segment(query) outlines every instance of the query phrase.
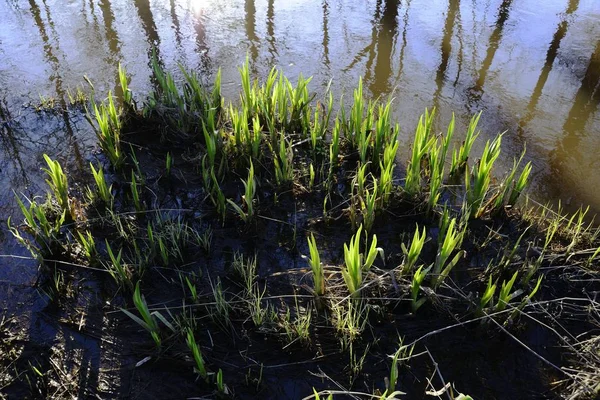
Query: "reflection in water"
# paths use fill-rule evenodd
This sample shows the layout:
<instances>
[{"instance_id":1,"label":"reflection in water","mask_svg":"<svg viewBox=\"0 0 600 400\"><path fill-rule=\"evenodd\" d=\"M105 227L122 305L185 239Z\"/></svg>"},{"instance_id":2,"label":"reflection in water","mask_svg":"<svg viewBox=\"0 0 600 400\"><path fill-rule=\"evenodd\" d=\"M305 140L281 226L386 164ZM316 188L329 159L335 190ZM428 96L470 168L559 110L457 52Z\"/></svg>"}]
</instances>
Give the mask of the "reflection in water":
<instances>
[{"instance_id":1,"label":"reflection in water","mask_svg":"<svg viewBox=\"0 0 600 400\"><path fill-rule=\"evenodd\" d=\"M433 99L433 107L438 108L439 97L446 79L446 73L452 49L452 39L455 23L456 25L456 18L460 5L460 0L449 0L448 9L444 26L444 31L441 46L441 59L436 74L436 90Z\"/></svg>"},{"instance_id":2,"label":"reflection in water","mask_svg":"<svg viewBox=\"0 0 600 400\"><path fill-rule=\"evenodd\" d=\"M323 31L323 38L322 42L323 52L323 62L325 66L328 70L330 69L329 48L329 30L328 26L329 22L328 23L329 15L329 7L328 0L322 0L323 16L323 25L322 23Z\"/></svg>"},{"instance_id":3,"label":"reflection in water","mask_svg":"<svg viewBox=\"0 0 600 400\"><path fill-rule=\"evenodd\" d=\"M53 72L50 79L55 81L55 88L62 111L61 113L65 124L66 131L69 141L69 145L66 150L72 149L79 169L83 168L83 158L80 151L78 142L73 135L73 130L69 119L65 97L65 92L63 88L62 78L60 74L60 64L58 59L54 53L54 49L49 40L46 28L40 14L40 9L34 0L29 0L30 10L40 34L44 47L44 51L47 62L51 65ZM46 8L49 20L51 20L49 9ZM58 50L58 37L56 37L56 47Z\"/></svg>"},{"instance_id":4,"label":"reflection in water","mask_svg":"<svg viewBox=\"0 0 600 400\"><path fill-rule=\"evenodd\" d=\"M582 134L589 119L596 111L600 102L600 40L598 40L596 46L584 75L572 106L563 127L564 136L561 142L557 148L554 155L554 161L560 163L570 159L580 159L580 148L579 144Z\"/></svg>"},{"instance_id":5,"label":"reflection in water","mask_svg":"<svg viewBox=\"0 0 600 400\"><path fill-rule=\"evenodd\" d=\"M194 17L193 21L194 29L196 36L196 50L200 58L200 69L204 71L208 70L209 64L208 50L209 48L207 41L205 18L206 9L201 8L196 10L193 16Z\"/></svg>"},{"instance_id":6,"label":"reflection in water","mask_svg":"<svg viewBox=\"0 0 600 400\"><path fill-rule=\"evenodd\" d=\"M477 80L474 87L472 89L475 99L481 94L488 73L501 40L505 24L509 17L509 13L512 2L512 0L503 0L503 1L498 10L497 21L496 19L495 27L489 39L486 56L479 71Z\"/></svg>"},{"instance_id":7,"label":"reflection in water","mask_svg":"<svg viewBox=\"0 0 600 400\"><path fill-rule=\"evenodd\" d=\"M121 52L121 45L117 33L114 28L115 17L111 5L110 0L99 0L99 6L102 12L102 16L104 21L106 38L108 45L110 54L109 55L109 60L113 66L115 79L114 84L114 92L116 96L120 98L122 95L122 90L119 82L118 67L119 61L123 58Z\"/></svg>"},{"instance_id":8,"label":"reflection in water","mask_svg":"<svg viewBox=\"0 0 600 400\"><path fill-rule=\"evenodd\" d=\"M16 188L21 186L20 182L16 181L19 177L23 185L27 185L29 181L21 155L20 144L15 135L13 127L13 118L5 101L0 101L0 141L3 151L7 157L3 157L5 162L12 162L15 170L19 172L19 176L11 176L11 187Z\"/></svg>"},{"instance_id":9,"label":"reflection in water","mask_svg":"<svg viewBox=\"0 0 600 400\"><path fill-rule=\"evenodd\" d=\"M157 29L150 6L149 0L133 0L135 6L140 20L145 33L147 42L149 43L148 54L149 55L148 59L150 60L152 56L152 52L155 51L158 59L160 60L160 40Z\"/></svg>"},{"instance_id":10,"label":"reflection in water","mask_svg":"<svg viewBox=\"0 0 600 400\"><path fill-rule=\"evenodd\" d=\"M257 45L258 41L258 38L255 31L256 21L256 9L254 0L246 0L245 3L246 21L245 19L246 37L250 47L250 59L251 57L253 72L256 67L256 62L258 58L258 49Z\"/></svg>"},{"instance_id":11,"label":"reflection in water","mask_svg":"<svg viewBox=\"0 0 600 400\"><path fill-rule=\"evenodd\" d=\"M170 0L170 12L172 21L172 25L174 29L175 33L175 38L177 47L180 52L182 51L182 37L180 23L177 15L176 8L175 0Z\"/></svg>"},{"instance_id":12,"label":"reflection in water","mask_svg":"<svg viewBox=\"0 0 600 400\"><path fill-rule=\"evenodd\" d=\"M407 0L404 14L403 19L402 44L400 48L399 59L399 64L398 71L396 75L395 84L396 85L400 79L403 72L404 64L404 58L405 50L407 46L407 32L409 24L408 23L408 14L410 7L411 0Z\"/></svg>"},{"instance_id":13,"label":"reflection in water","mask_svg":"<svg viewBox=\"0 0 600 400\"><path fill-rule=\"evenodd\" d=\"M576 11L579 5L579 0L570 0L566 11L566 15L559 24L554 34L546 55L545 62L533 91L532 95L526 109L526 114L519 122L519 126L518 128L519 134L522 134L525 126L530 122L533 117L540 97L558 53L561 41L566 36L568 24L566 17Z\"/></svg>"},{"instance_id":14,"label":"reflection in water","mask_svg":"<svg viewBox=\"0 0 600 400\"><path fill-rule=\"evenodd\" d=\"M385 0L384 9L379 25L379 29L376 40L376 58L373 78L368 85L371 93L380 95L390 93L392 89L389 81L392 74L392 68L394 61L392 57L398 30L398 20L397 22L399 4L399 0ZM368 82L367 78L365 73L365 80Z\"/></svg>"},{"instance_id":15,"label":"reflection in water","mask_svg":"<svg viewBox=\"0 0 600 400\"><path fill-rule=\"evenodd\" d=\"M274 19L274 0L269 0L268 2L266 23L267 31L267 35L266 39L268 43L268 51L271 57L271 66L273 66L278 55L274 30L275 30Z\"/></svg>"}]
</instances>

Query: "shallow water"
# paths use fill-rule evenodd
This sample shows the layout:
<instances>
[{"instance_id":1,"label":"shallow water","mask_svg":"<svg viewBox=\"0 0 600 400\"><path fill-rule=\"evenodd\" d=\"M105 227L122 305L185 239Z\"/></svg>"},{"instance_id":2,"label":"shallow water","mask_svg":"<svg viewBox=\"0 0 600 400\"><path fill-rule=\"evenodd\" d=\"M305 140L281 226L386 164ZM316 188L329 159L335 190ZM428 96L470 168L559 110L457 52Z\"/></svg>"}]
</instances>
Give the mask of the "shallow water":
<instances>
[{"instance_id":1,"label":"shallow water","mask_svg":"<svg viewBox=\"0 0 600 400\"><path fill-rule=\"evenodd\" d=\"M237 68L249 54L253 71L263 77L272 66L280 67L290 76L313 75L312 89L321 94L331 79L334 94L350 93L359 76L364 76L366 91L373 96L395 95L395 113L401 124L402 157L408 150L412 130L425 107L437 106L441 115L439 129L443 129L453 111L462 127L471 115L483 109L482 126L485 138L505 130L503 168L508 167L525 146L534 165L533 195L541 201L561 199L573 207L585 202L600 210L600 160L596 157L600 144L600 3L594 0L535 0L361 1L295 0L291 1L175 0L4 0L0 5L0 98L4 98L10 117L2 117L4 133L2 142L0 204L11 209L12 188L38 194L44 182L38 178L42 151L46 151L81 169L95 143L84 120L72 122L73 114L55 117L29 115L20 104L39 101L39 95L62 98L89 76L100 94L117 87L117 65L121 61L132 76L131 88L141 95L151 90L149 60L153 46L167 69L176 70L178 63L204 71L209 82L218 67L223 69L224 94L234 100L239 90Z\"/></svg>"}]
</instances>

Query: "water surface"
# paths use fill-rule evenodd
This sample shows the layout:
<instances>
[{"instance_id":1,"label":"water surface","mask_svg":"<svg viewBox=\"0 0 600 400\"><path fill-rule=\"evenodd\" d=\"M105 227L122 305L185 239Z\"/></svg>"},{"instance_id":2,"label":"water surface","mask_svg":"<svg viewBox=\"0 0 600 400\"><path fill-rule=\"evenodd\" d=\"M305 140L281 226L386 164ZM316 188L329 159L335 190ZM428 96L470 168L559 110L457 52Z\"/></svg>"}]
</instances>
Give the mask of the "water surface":
<instances>
[{"instance_id":1,"label":"water surface","mask_svg":"<svg viewBox=\"0 0 600 400\"><path fill-rule=\"evenodd\" d=\"M0 117L4 128L0 160L2 170L1 205L11 208L12 189L40 193L41 152L46 151L75 167L87 168L87 158L95 143L84 120L72 121L73 113L57 116L30 116L20 105L37 100L40 95L64 99L67 91L82 83L84 74L92 79L99 94L118 87L117 65L120 61L132 75L131 87L141 95L151 90L149 59L154 48L167 69L176 71L178 63L201 70L209 82L219 66L223 70L224 94L234 101L239 91L237 68L248 54L253 72L263 77L273 65L281 68L291 77L301 73L313 76L312 89L320 94L331 79L334 94L350 93L360 75L364 77L366 92L371 96L395 96L395 115L401 123L401 156L406 155L417 118L427 106L440 109L440 130L454 111L462 128L472 114L482 110L483 136L487 138L506 130L501 168L507 168L526 144L529 158L535 165L532 192L540 201L561 199L574 207L585 202L600 210L600 161L596 155L600 149L600 2L593 0L439 0L374 0L370 1L330 0L217 0L4 0L0 5L0 95L10 116Z\"/></svg>"}]
</instances>

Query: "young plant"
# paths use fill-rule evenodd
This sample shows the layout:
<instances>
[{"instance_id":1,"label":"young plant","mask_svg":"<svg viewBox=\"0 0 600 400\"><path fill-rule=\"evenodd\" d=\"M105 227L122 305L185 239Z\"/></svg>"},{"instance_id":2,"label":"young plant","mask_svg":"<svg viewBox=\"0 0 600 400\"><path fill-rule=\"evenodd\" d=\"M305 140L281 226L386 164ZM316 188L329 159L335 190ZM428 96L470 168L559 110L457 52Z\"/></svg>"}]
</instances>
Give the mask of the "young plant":
<instances>
[{"instance_id":1,"label":"young plant","mask_svg":"<svg viewBox=\"0 0 600 400\"><path fill-rule=\"evenodd\" d=\"M425 278L429 272L431 268L431 266L423 270L423 266L420 266L414 274L412 279L410 288L411 294L411 308L414 315L420 307L426 302L427 298L423 298L419 299L418 297L421 286Z\"/></svg>"},{"instance_id":2,"label":"young plant","mask_svg":"<svg viewBox=\"0 0 600 400\"><path fill-rule=\"evenodd\" d=\"M130 182L131 193L135 209L137 212L141 212L145 209L144 208L141 201L137 182L135 175L135 174L132 169L131 176L131 184Z\"/></svg>"},{"instance_id":3,"label":"young plant","mask_svg":"<svg viewBox=\"0 0 600 400\"><path fill-rule=\"evenodd\" d=\"M46 256L50 256L61 247L59 238L61 227L65 221L66 215L65 211L54 221L49 220L46 215L46 207L38 204L34 201L30 201L29 207L26 207L17 195L16 199L20 209L24 217L24 221L28 231L34 238L35 244L21 234L17 228L11 225L11 218L9 217L7 221L9 229L15 238L29 250L33 256L41 260Z\"/></svg>"},{"instance_id":4,"label":"young plant","mask_svg":"<svg viewBox=\"0 0 600 400\"><path fill-rule=\"evenodd\" d=\"M531 162L528 162L523 169L517 180L514 185L511 189L510 194L506 203L511 206L514 206L520 195L526 186L527 186L532 169L532 165Z\"/></svg>"},{"instance_id":5,"label":"young plant","mask_svg":"<svg viewBox=\"0 0 600 400\"><path fill-rule=\"evenodd\" d=\"M121 149L121 143L120 139L121 133L121 113L115 106L112 94L109 90L107 104L103 102L99 105L94 102L95 125L91 117L87 115L88 122L94 127L100 146L109 159L114 169L119 171L125 162L125 157Z\"/></svg>"},{"instance_id":6,"label":"young plant","mask_svg":"<svg viewBox=\"0 0 600 400\"><path fill-rule=\"evenodd\" d=\"M100 165L97 171L91 163L90 164L92 174L96 184L96 191L98 198L102 204L110 208L112 207L114 199L112 193L112 185L108 186L107 182L106 182L103 170Z\"/></svg>"},{"instance_id":7,"label":"young plant","mask_svg":"<svg viewBox=\"0 0 600 400\"><path fill-rule=\"evenodd\" d=\"M420 256L426 237L426 230L424 226L421 234L419 231L419 228L417 224L413 239L408 250L403 242L401 245L402 249L405 256L404 264L402 270L402 275L406 274L411 271L416 264L419 256Z\"/></svg>"},{"instance_id":8,"label":"young plant","mask_svg":"<svg viewBox=\"0 0 600 400\"><path fill-rule=\"evenodd\" d=\"M63 171L59 162L51 159L47 154L42 154L48 166L49 167L43 169L49 177L46 181L53 193L61 211L65 212L67 216L71 215L68 191L68 184L66 175Z\"/></svg>"},{"instance_id":9,"label":"young plant","mask_svg":"<svg viewBox=\"0 0 600 400\"><path fill-rule=\"evenodd\" d=\"M435 108L430 114L426 109L425 114L420 117L416 130L412 148L412 153L406 174L406 180L404 190L410 196L414 196L421 193L422 187L421 179L422 171L421 172L422 161L426 154L430 151L431 147L435 144L436 138L431 136L431 127L435 112Z\"/></svg>"},{"instance_id":10,"label":"young plant","mask_svg":"<svg viewBox=\"0 0 600 400\"><path fill-rule=\"evenodd\" d=\"M276 181L278 185L283 185L293 181L293 150L291 144L287 140L282 131L279 138L279 149L278 153L273 152L273 160L274 164Z\"/></svg>"},{"instance_id":11,"label":"young plant","mask_svg":"<svg viewBox=\"0 0 600 400\"><path fill-rule=\"evenodd\" d=\"M131 274L129 270L122 260L122 249L120 249L116 256L113 251L107 240L105 239L106 248L111 262L106 264L106 269L107 271L115 281L118 284L123 287L132 288Z\"/></svg>"},{"instance_id":12,"label":"young plant","mask_svg":"<svg viewBox=\"0 0 600 400\"><path fill-rule=\"evenodd\" d=\"M309 245L310 257L308 258L308 262L311 268L313 274L314 290L316 296L323 296L325 292L325 280L323 268L320 261L320 257L316 243L316 241L313 234L311 233L310 237L307 237L308 247Z\"/></svg>"},{"instance_id":13,"label":"young plant","mask_svg":"<svg viewBox=\"0 0 600 400\"><path fill-rule=\"evenodd\" d=\"M523 291L518 291L512 292L512 288L515 282L518 275L518 271L517 270L509 281L503 281L501 289L499 295L498 301L496 305L496 311L499 312L503 311L512 299L519 295Z\"/></svg>"},{"instance_id":14,"label":"young plant","mask_svg":"<svg viewBox=\"0 0 600 400\"><path fill-rule=\"evenodd\" d=\"M490 185L492 168L494 163L500 154L502 135L500 135L491 142L487 142L480 160L473 168L470 175L466 174L465 178L466 200L469 212L469 218L478 218L486 210L482 205Z\"/></svg>"},{"instance_id":15,"label":"young plant","mask_svg":"<svg viewBox=\"0 0 600 400\"><path fill-rule=\"evenodd\" d=\"M362 230L362 224L350 241L349 244L344 244L345 269L342 269L342 275L350 293L354 296L358 293L357 290L361 287L363 279L363 274L369 271L379 251L381 254L381 249L377 248L377 238L374 234L371 241L371 245L366 255L360 252L360 241Z\"/></svg>"},{"instance_id":16,"label":"young plant","mask_svg":"<svg viewBox=\"0 0 600 400\"><path fill-rule=\"evenodd\" d=\"M128 80L125 68L119 62L118 68L119 80L123 96L123 101L126 106L132 109L133 103L132 93L128 86Z\"/></svg>"},{"instance_id":17,"label":"young plant","mask_svg":"<svg viewBox=\"0 0 600 400\"><path fill-rule=\"evenodd\" d=\"M447 227L447 231L443 232L444 239L440 247L439 247L435 262L433 272L432 286L437 289L449 274L452 269L458 262L465 252L460 250L450 261L450 256L459 245L462 241L463 232L459 231L456 227L456 220L454 217L449 223Z\"/></svg>"},{"instance_id":18,"label":"young plant","mask_svg":"<svg viewBox=\"0 0 600 400\"><path fill-rule=\"evenodd\" d=\"M151 313L144 297L140 292L139 281L136 285L133 296L133 301L136 308L141 317L141 318L135 315L129 311L124 309L120 310L124 313L147 331L149 332L157 347L160 348L161 344L160 329L155 316L159 315L158 312Z\"/></svg>"},{"instance_id":19,"label":"young plant","mask_svg":"<svg viewBox=\"0 0 600 400\"><path fill-rule=\"evenodd\" d=\"M207 372L200 348L195 339L194 334L192 328L187 328L186 333L186 342L188 346L192 353L195 363L195 370L202 378L206 380L208 375Z\"/></svg>"},{"instance_id":20,"label":"young plant","mask_svg":"<svg viewBox=\"0 0 600 400\"><path fill-rule=\"evenodd\" d=\"M171 173L171 171L173 164L173 159L170 152L167 152L165 164L166 172L166 176L169 177Z\"/></svg>"},{"instance_id":21,"label":"young plant","mask_svg":"<svg viewBox=\"0 0 600 400\"><path fill-rule=\"evenodd\" d=\"M254 204L254 200L256 192L256 182L254 176L254 168L251 160L248 177L246 181L242 180L245 190L245 194L243 198L246 207L246 211L229 199L227 201L234 209L243 221L247 223L253 219L255 215Z\"/></svg>"},{"instance_id":22,"label":"young plant","mask_svg":"<svg viewBox=\"0 0 600 400\"><path fill-rule=\"evenodd\" d=\"M488 281L487 286L481 297L476 314L477 315L483 315L484 310L489 303L491 308L493 306L493 297L495 293L497 285L492 282L492 277L490 276Z\"/></svg>"},{"instance_id":23,"label":"young plant","mask_svg":"<svg viewBox=\"0 0 600 400\"><path fill-rule=\"evenodd\" d=\"M80 244L84 254L87 260L91 263L96 260L97 255L97 251L94 238L90 231L86 231L84 236L79 230L77 231L78 239L79 244Z\"/></svg>"},{"instance_id":24,"label":"young plant","mask_svg":"<svg viewBox=\"0 0 600 400\"><path fill-rule=\"evenodd\" d=\"M474 133L477 129L477 125L481 116L481 112L471 118L465 139L460 147L459 151L454 150L452 157L452 162L450 172L450 176L456 176L464 171L467 165L467 164L473 144L481 132Z\"/></svg>"},{"instance_id":25,"label":"young plant","mask_svg":"<svg viewBox=\"0 0 600 400\"><path fill-rule=\"evenodd\" d=\"M378 188L377 183L377 179L374 179L374 185L372 193L367 189L365 189L364 200L361 197L361 210L363 217L363 222L366 232L370 232L374 223L376 215Z\"/></svg>"}]
</instances>

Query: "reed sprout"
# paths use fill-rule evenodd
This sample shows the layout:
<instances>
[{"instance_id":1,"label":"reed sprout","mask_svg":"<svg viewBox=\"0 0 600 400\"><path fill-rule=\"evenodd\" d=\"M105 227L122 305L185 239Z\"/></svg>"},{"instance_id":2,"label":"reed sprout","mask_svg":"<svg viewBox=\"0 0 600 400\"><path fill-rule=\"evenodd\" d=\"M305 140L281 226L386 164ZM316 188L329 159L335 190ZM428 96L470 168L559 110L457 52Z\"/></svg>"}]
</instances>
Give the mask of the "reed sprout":
<instances>
[{"instance_id":1,"label":"reed sprout","mask_svg":"<svg viewBox=\"0 0 600 400\"><path fill-rule=\"evenodd\" d=\"M313 276L314 289L316 296L323 296L325 293L325 281L324 272L323 268L321 264L319 252L316 243L316 241L313 234L311 233L310 237L307 237L310 255L308 260Z\"/></svg>"},{"instance_id":2,"label":"reed sprout","mask_svg":"<svg viewBox=\"0 0 600 400\"><path fill-rule=\"evenodd\" d=\"M348 244L344 244L344 249L345 269L342 269L342 275L349 291L353 296L361 286L363 281L363 274L369 271L377 255L381 250L377 248L377 236L373 234L369 250L365 253L361 253L360 248L360 244L362 229L362 224L353 236Z\"/></svg>"},{"instance_id":3,"label":"reed sprout","mask_svg":"<svg viewBox=\"0 0 600 400\"><path fill-rule=\"evenodd\" d=\"M121 110L115 106L114 100L111 92L109 90L108 97L108 102L94 103L93 108L94 110L95 124L89 115L86 117L95 130L101 148L109 159L113 168L117 171L121 169L125 161L125 156L121 149Z\"/></svg>"},{"instance_id":4,"label":"reed sprout","mask_svg":"<svg viewBox=\"0 0 600 400\"><path fill-rule=\"evenodd\" d=\"M203 357L200 348L195 339L193 331L190 327L186 331L186 342L189 348L192 353L195 364L195 370L202 378L206 380L208 375Z\"/></svg>"},{"instance_id":5,"label":"reed sprout","mask_svg":"<svg viewBox=\"0 0 600 400\"><path fill-rule=\"evenodd\" d=\"M451 260L450 258L451 254L459 247L462 240L463 233L456 226L456 219L452 218L447 226L446 230L443 234L444 238L439 248L434 265L432 283L434 288L437 288L445 279L453 268L464 254L464 251L459 251Z\"/></svg>"},{"instance_id":6,"label":"reed sprout","mask_svg":"<svg viewBox=\"0 0 600 400\"><path fill-rule=\"evenodd\" d=\"M415 133L410 160L407 168L405 185L404 190L410 196L414 196L420 193L422 189L422 173L421 169L422 165L422 161L433 145L434 145L436 138L431 136L431 127L435 112L435 108L430 114L426 109L425 114L420 117Z\"/></svg>"},{"instance_id":7,"label":"reed sprout","mask_svg":"<svg viewBox=\"0 0 600 400\"><path fill-rule=\"evenodd\" d=\"M160 327L159 327L156 316L158 315L158 312L151 313L144 297L140 292L139 282L137 282L135 288L133 295L133 301L136 308L141 317L141 318L129 311L124 309L120 310L124 313L148 332L151 336L156 345L157 349L161 347Z\"/></svg>"},{"instance_id":8,"label":"reed sprout","mask_svg":"<svg viewBox=\"0 0 600 400\"><path fill-rule=\"evenodd\" d=\"M233 201L229 199L227 200L229 204L233 207L236 212L244 222L248 222L252 220L255 215L254 202L256 191L256 181L254 177L254 169L253 164L251 161L247 180L242 180L245 189L245 193L243 199L245 206L245 211Z\"/></svg>"},{"instance_id":9,"label":"reed sprout","mask_svg":"<svg viewBox=\"0 0 600 400\"><path fill-rule=\"evenodd\" d=\"M468 208L469 218L477 218L485 211L485 207L482 206L490 185L492 170L494 163L500 154L502 135L500 135L491 142L487 142L480 160L473 168L470 175L466 174L465 178L466 200Z\"/></svg>"},{"instance_id":10,"label":"reed sprout","mask_svg":"<svg viewBox=\"0 0 600 400\"><path fill-rule=\"evenodd\" d=\"M455 149L453 153L450 174L451 176L455 176L461 173L465 170L470 154L473 145L480 133L479 131L476 132L478 123L482 113L480 112L471 118L464 141L458 150Z\"/></svg>"},{"instance_id":11,"label":"reed sprout","mask_svg":"<svg viewBox=\"0 0 600 400\"><path fill-rule=\"evenodd\" d=\"M411 308L414 315L420 307L426 302L427 298L419 298L419 292L421 288L423 282L425 278L431 269L431 266L423 270L423 266L420 266L415 272L412 279L410 287L411 297Z\"/></svg>"},{"instance_id":12,"label":"reed sprout","mask_svg":"<svg viewBox=\"0 0 600 400\"><path fill-rule=\"evenodd\" d=\"M119 249L119 252L115 255L110 245L107 240L105 240L106 248L111 262L105 264L107 271L119 286L131 289L133 285L132 286L131 273L127 266L122 260L122 249Z\"/></svg>"},{"instance_id":13,"label":"reed sprout","mask_svg":"<svg viewBox=\"0 0 600 400\"><path fill-rule=\"evenodd\" d=\"M66 212L62 211L55 220L47 218L47 206L37 204L35 201L29 201L29 206L28 208L17 195L16 200L23 216L27 231L33 236L35 244L33 243L20 233L18 228L12 226L10 217L8 218L7 223L10 231L15 238L31 252L33 256L41 260L47 255L52 255L61 247L59 238L61 233L61 228L66 219Z\"/></svg>"},{"instance_id":14,"label":"reed sprout","mask_svg":"<svg viewBox=\"0 0 600 400\"><path fill-rule=\"evenodd\" d=\"M78 241L82 248L87 260L91 263L96 259L97 255L97 251L94 237L93 236L90 231L86 231L84 235L81 232L77 231L77 235Z\"/></svg>"},{"instance_id":15,"label":"reed sprout","mask_svg":"<svg viewBox=\"0 0 600 400\"><path fill-rule=\"evenodd\" d=\"M404 264L402 270L402 274L405 274L411 271L416 264L421 253L425 242L426 236L426 230L424 226L421 233L419 231L419 227L417 224L414 235L408 250L404 243L401 244L402 249L405 256Z\"/></svg>"},{"instance_id":16,"label":"reed sprout","mask_svg":"<svg viewBox=\"0 0 600 400\"><path fill-rule=\"evenodd\" d=\"M71 216L71 212L69 198L67 177L58 161L51 159L48 155L44 154L43 155L48 167L43 169L46 173L49 179L46 179L46 182L50 188L62 212L64 212L69 217Z\"/></svg>"},{"instance_id":17,"label":"reed sprout","mask_svg":"<svg viewBox=\"0 0 600 400\"><path fill-rule=\"evenodd\" d=\"M109 186L106 181L102 166L99 166L97 171L94 167L90 162L90 165L93 177L96 184L96 189L95 193L97 194L98 198L103 205L112 208L113 203L114 199L112 193L112 185Z\"/></svg>"},{"instance_id":18,"label":"reed sprout","mask_svg":"<svg viewBox=\"0 0 600 400\"><path fill-rule=\"evenodd\" d=\"M120 85L123 97L123 101L126 106L130 108L133 107L133 100L132 93L128 86L128 80L125 68L119 62L118 67L118 72Z\"/></svg>"}]
</instances>

